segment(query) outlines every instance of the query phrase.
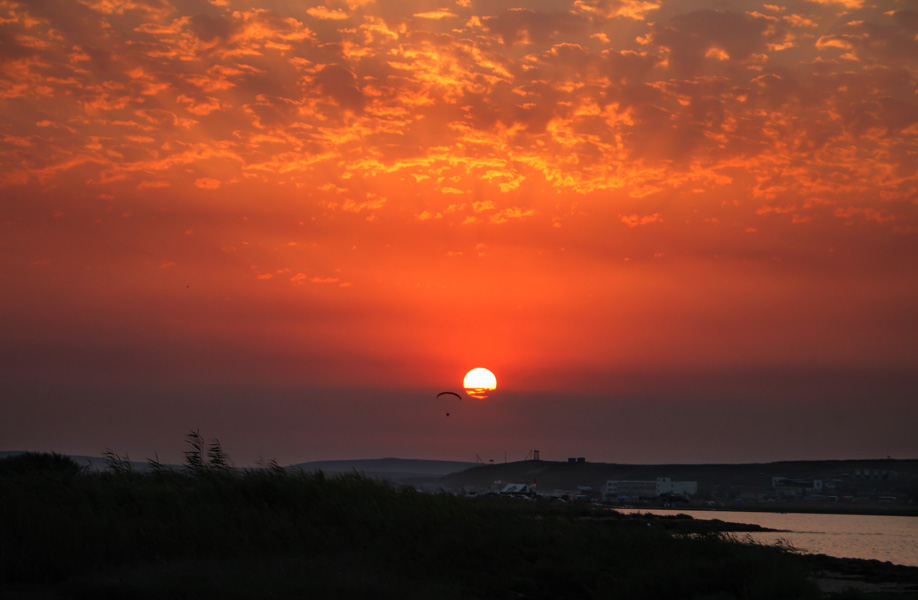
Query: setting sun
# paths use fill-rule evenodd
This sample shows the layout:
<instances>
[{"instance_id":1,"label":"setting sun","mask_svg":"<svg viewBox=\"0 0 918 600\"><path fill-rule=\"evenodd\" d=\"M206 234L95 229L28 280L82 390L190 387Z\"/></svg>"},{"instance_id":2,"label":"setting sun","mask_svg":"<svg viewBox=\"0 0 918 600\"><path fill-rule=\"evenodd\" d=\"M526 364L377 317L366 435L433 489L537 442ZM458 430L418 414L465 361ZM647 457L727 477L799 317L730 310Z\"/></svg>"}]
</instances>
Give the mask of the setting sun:
<instances>
[{"instance_id":1,"label":"setting sun","mask_svg":"<svg viewBox=\"0 0 918 600\"><path fill-rule=\"evenodd\" d=\"M463 382L463 386L467 394L472 397L482 399L487 397L487 392L492 391L496 388L496 379L494 375L490 370L483 368L474 368L465 375Z\"/></svg>"}]
</instances>

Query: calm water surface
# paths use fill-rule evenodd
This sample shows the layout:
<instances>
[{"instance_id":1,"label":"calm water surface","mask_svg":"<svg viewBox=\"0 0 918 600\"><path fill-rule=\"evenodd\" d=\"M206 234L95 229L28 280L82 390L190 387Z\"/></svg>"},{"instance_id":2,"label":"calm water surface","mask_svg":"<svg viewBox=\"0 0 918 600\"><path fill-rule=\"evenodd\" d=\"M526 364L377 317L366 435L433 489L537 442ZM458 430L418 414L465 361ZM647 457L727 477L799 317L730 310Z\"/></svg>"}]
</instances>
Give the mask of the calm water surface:
<instances>
[{"instance_id":1,"label":"calm water surface","mask_svg":"<svg viewBox=\"0 0 918 600\"><path fill-rule=\"evenodd\" d=\"M751 538L757 542L771 544L779 540L787 540L793 547L805 552L845 558L875 559L910 566L918 566L918 517L820 514L736 512L726 511L630 510L621 511L670 515L680 513L689 515L697 519L717 519L730 522L755 524L774 529L787 530L779 533L750 533Z\"/></svg>"}]
</instances>

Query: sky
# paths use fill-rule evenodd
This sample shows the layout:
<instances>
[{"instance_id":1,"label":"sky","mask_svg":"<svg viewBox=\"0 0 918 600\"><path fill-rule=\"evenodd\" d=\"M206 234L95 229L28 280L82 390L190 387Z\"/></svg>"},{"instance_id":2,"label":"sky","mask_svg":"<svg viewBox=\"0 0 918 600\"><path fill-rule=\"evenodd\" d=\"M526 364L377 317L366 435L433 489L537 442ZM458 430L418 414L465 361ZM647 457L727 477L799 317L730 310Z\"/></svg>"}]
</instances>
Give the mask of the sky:
<instances>
[{"instance_id":1,"label":"sky","mask_svg":"<svg viewBox=\"0 0 918 600\"><path fill-rule=\"evenodd\" d=\"M528 0L0 0L0 449L99 455L107 448L133 459L181 460L187 431L218 439L236 464L386 457L516 461L538 448L543 459L641 463L734 462L839 458L918 458L918 93L918 6L906 0ZM485 400L435 395L461 389L462 377L473 366L492 369L499 388Z\"/></svg>"}]
</instances>

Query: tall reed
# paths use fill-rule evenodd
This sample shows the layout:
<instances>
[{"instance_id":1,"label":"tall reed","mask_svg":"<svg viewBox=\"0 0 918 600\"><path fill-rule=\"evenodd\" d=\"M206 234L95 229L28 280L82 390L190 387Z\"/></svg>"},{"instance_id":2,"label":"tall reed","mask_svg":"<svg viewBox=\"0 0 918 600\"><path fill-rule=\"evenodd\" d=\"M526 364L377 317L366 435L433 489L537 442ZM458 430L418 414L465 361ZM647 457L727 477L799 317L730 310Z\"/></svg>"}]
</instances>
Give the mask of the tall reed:
<instances>
[{"instance_id":1,"label":"tall reed","mask_svg":"<svg viewBox=\"0 0 918 600\"><path fill-rule=\"evenodd\" d=\"M805 599L819 597L797 557L786 549L748 545L724 535L677 536L606 510L495 499L472 499L400 489L356 474L328 478L321 472L286 471L274 463L263 469L227 470L197 435L184 471L145 473L119 468L101 473L52 469L23 473L0 465L0 582L11 590L51 589L69 597L147 597L244 598L317 596L427 598L632 598Z\"/></svg>"}]
</instances>

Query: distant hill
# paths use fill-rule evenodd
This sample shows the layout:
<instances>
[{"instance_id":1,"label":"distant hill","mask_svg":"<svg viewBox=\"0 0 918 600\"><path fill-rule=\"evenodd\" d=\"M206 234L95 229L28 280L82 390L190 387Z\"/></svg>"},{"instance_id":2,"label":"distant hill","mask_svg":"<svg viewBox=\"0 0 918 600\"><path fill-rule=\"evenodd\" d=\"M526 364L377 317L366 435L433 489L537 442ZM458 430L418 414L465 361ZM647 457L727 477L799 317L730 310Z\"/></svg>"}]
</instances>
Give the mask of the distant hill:
<instances>
[{"instance_id":1,"label":"distant hill","mask_svg":"<svg viewBox=\"0 0 918 600\"><path fill-rule=\"evenodd\" d=\"M435 483L440 477L475 467L477 463L452 461L388 458L377 459L338 460L307 462L291 465L287 469L300 469L308 472L321 471L329 475L334 475L357 472L372 478L383 479L401 483ZM88 467L93 471L103 471L108 467L107 459L100 457L69 455L77 464ZM145 472L150 470L149 462L144 461L130 461L136 472ZM2 451L0 455L0 459L24 453L21 451ZM182 470L182 465L164 465L175 470Z\"/></svg>"},{"instance_id":2,"label":"distant hill","mask_svg":"<svg viewBox=\"0 0 918 600\"><path fill-rule=\"evenodd\" d=\"M441 477L460 472L475 467L476 463L467 462L390 458L376 459L340 460L307 462L292 465L288 468L297 468L306 471L321 471L327 474L340 474L357 472L370 477L403 483L436 483Z\"/></svg>"},{"instance_id":3,"label":"distant hill","mask_svg":"<svg viewBox=\"0 0 918 600\"><path fill-rule=\"evenodd\" d=\"M108 467L108 461L104 457L100 457L77 455L67 455L79 465L84 467L88 467L90 471L105 471ZM135 471L141 473L151 470L149 462L145 459L141 461L128 461L133 466ZM9 456L24 454L26 451L0 451L0 460ZM182 468L177 465L165 465L166 467L178 470Z\"/></svg>"}]
</instances>

